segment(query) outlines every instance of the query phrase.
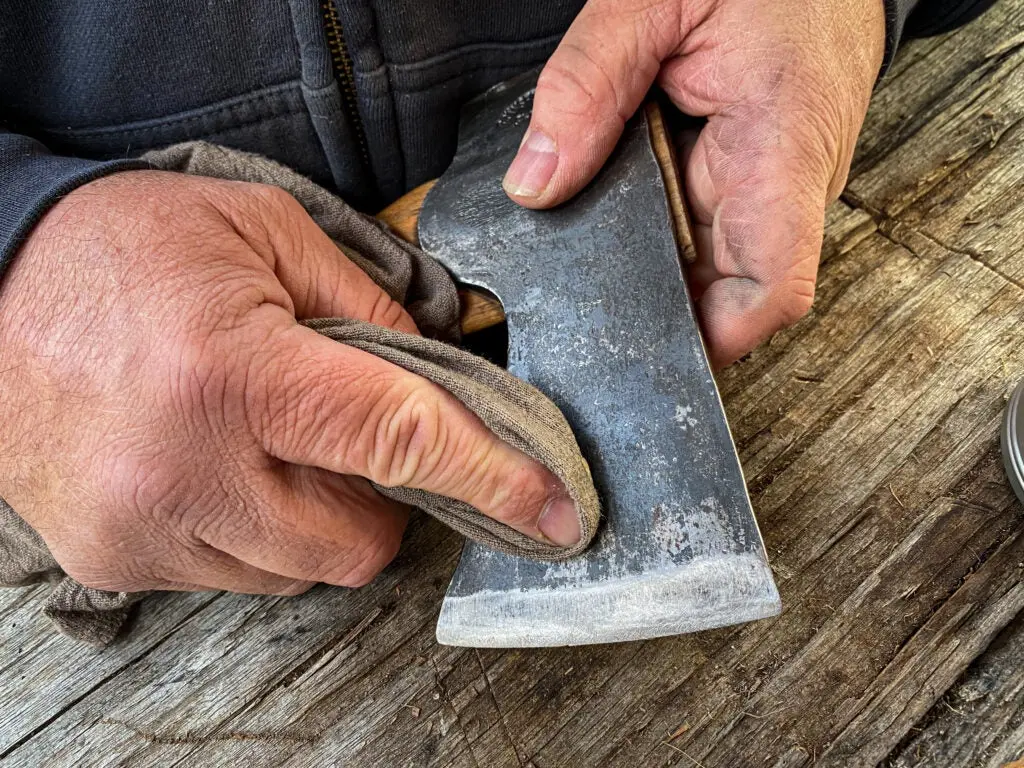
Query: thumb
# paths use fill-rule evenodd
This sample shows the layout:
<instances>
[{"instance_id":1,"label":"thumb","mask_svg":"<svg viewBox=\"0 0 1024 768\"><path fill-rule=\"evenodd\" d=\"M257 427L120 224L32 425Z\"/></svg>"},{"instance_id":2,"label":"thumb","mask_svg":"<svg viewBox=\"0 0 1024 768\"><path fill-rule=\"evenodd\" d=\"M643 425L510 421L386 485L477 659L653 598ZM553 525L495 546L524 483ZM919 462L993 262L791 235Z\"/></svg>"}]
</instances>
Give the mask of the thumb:
<instances>
[{"instance_id":1,"label":"thumb","mask_svg":"<svg viewBox=\"0 0 1024 768\"><path fill-rule=\"evenodd\" d=\"M457 499L529 536L565 547L576 544L581 536L576 508L560 481L543 466L496 437L483 422L441 387L368 353L330 340L307 328L293 325L260 351L249 377L258 400L252 403L257 439L269 454L284 461L367 478L380 485L417 488Z\"/></svg>"},{"instance_id":2,"label":"thumb","mask_svg":"<svg viewBox=\"0 0 1024 768\"><path fill-rule=\"evenodd\" d=\"M636 111L659 71L661 62L677 44L680 22L666 16L681 14L678 1L656 4L615 0L592 0L582 9L538 78L531 121L517 155L506 174L503 185L507 194L515 201L529 208L548 208L570 198L592 179L611 153L627 121Z\"/></svg>"}]
</instances>

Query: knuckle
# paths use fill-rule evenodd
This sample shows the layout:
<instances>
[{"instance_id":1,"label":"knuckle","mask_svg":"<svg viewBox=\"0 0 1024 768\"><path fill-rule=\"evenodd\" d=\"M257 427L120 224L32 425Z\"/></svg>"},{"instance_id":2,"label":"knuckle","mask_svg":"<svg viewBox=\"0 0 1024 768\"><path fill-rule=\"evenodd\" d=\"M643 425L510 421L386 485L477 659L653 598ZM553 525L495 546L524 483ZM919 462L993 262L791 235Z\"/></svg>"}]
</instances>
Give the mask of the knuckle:
<instances>
[{"instance_id":1,"label":"knuckle","mask_svg":"<svg viewBox=\"0 0 1024 768\"><path fill-rule=\"evenodd\" d=\"M442 417L441 397L430 385L413 385L403 393L393 394L381 399L378 410L368 422L374 427L369 459L370 479L386 486L403 486L420 484L435 473L445 450L448 432Z\"/></svg>"},{"instance_id":2,"label":"knuckle","mask_svg":"<svg viewBox=\"0 0 1024 768\"><path fill-rule=\"evenodd\" d=\"M141 529L148 527L146 520L139 515L117 514L106 511L102 511L79 522L77 530L67 531L65 535L73 537L75 547L83 547L101 553L124 553L137 547L133 541L138 535ZM110 565L99 558L99 563L104 567ZM91 559L82 566L92 563Z\"/></svg>"},{"instance_id":3,"label":"knuckle","mask_svg":"<svg viewBox=\"0 0 1024 768\"><path fill-rule=\"evenodd\" d=\"M190 503L186 512L181 515L179 529L189 542L200 542L212 547L215 542L232 542L248 540L253 537L258 503L251 485L238 477L230 481L223 478L208 479L209 490L201 497Z\"/></svg>"},{"instance_id":4,"label":"knuckle","mask_svg":"<svg viewBox=\"0 0 1024 768\"><path fill-rule=\"evenodd\" d=\"M524 490L513 489L496 503L501 511L501 521L513 527L521 529L532 528L536 526L542 508L540 501L532 494Z\"/></svg>"},{"instance_id":5,"label":"knuckle","mask_svg":"<svg viewBox=\"0 0 1024 768\"><path fill-rule=\"evenodd\" d=\"M103 570L97 571L87 566L83 569L77 566L63 567L66 574L83 586L92 589L111 592L126 592L143 591L149 588L149 582L140 581Z\"/></svg>"},{"instance_id":6,"label":"knuckle","mask_svg":"<svg viewBox=\"0 0 1024 768\"><path fill-rule=\"evenodd\" d=\"M116 547L119 541L110 541L101 535L81 532L76 533L77 539L72 547L51 546L52 553L63 571L69 576L84 586L94 589L115 592L142 591L156 587L161 581L151 574L152 564L143 564L140 559L131 555L125 556L118 552L123 546ZM105 556L97 553L117 552L115 556Z\"/></svg>"},{"instance_id":7,"label":"knuckle","mask_svg":"<svg viewBox=\"0 0 1024 768\"><path fill-rule=\"evenodd\" d=\"M844 80L840 71L819 78L802 77L792 88L792 104L787 111L791 125L787 125L787 132L794 136L805 154L804 163L833 187L837 179L845 176L867 108L871 89L846 88L836 85Z\"/></svg>"},{"instance_id":8,"label":"knuckle","mask_svg":"<svg viewBox=\"0 0 1024 768\"><path fill-rule=\"evenodd\" d=\"M271 593L280 596L294 597L303 594L315 586L315 582L309 581L301 581L297 580L283 586L279 587Z\"/></svg>"},{"instance_id":9,"label":"knuckle","mask_svg":"<svg viewBox=\"0 0 1024 768\"><path fill-rule=\"evenodd\" d=\"M106 488L113 501L112 508L122 511L134 521L152 520L158 518L170 519L186 505L187 473L175 462L168 462L164 456L148 455L148 451L128 451L104 460L104 474L106 478ZM126 522L118 514L102 514L92 522L111 538L116 538L124 532L119 530Z\"/></svg>"},{"instance_id":10,"label":"knuckle","mask_svg":"<svg viewBox=\"0 0 1024 768\"><path fill-rule=\"evenodd\" d=\"M172 342L172 359L178 361L178 369L171 380L172 390L169 398L181 423L194 424L198 418L209 423L213 418L213 409L223 410L227 395L238 386L232 380L231 371L233 367L230 354L226 354L219 344L215 344L209 333L188 332Z\"/></svg>"},{"instance_id":11,"label":"knuckle","mask_svg":"<svg viewBox=\"0 0 1024 768\"><path fill-rule=\"evenodd\" d=\"M651 43L656 56L659 61L667 57L687 35L688 29L695 25L695 21L701 10L696 3L666 2L668 3L655 3L640 11L637 18L638 30L638 37Z\"/></svg>"},{"instance_id":12,"label":"knuckle","mask_svg":"<svg viewBox=\"0 0 1024 768\"><path fill-rule=\"evenodd\" d=\"M316 366L306 365L302 352L287 345L266 344L268 351L254 354L246 367L241 397L250 434L255 435L264 449L276 456L290 455L307 440L314 439L321 433L330 414L323 404L329 402L338 385L328 372Z\"/></svg>"},{"instance_id":13,"label":"knuckle","mask_svg":"<svg viewBox=\"0 0 1024 768\"><path fill-rule=\"evenodd\" d=\"M836 120L828 115L829 110L823 107L813 110L807 110L791 132L796 144L791 170L795 178L807 187L807 192L820 193L828 188L844 164L846 151L845 129Z\"/></svg>"},{"instance_id":14,"label":"knuckle","mask_svg":"<svg viewBox=\"0 0 1024 768\"><path fill-rule=\"evenodd\" d=\"M296 209L302 210L301 206L292 194L280 187L269 184L254 183L247 186L254 198L265 206L278 210L292 211Z\"/></svg>"},{"instance_id":15,"label":"knuckle","mask_svg":"<svg viewBox=\"0 0 1024 768\"><path fill-rule=\"evenodd\" d=\"M105 546L105 551L142 552L153 550L159 552L161 561L167 563L179 556L184 557L190 548L213 537L229 538L247 535L242 514L253 495L245 474L232 461L210 471L211 457L201 450L182 461L168 460L167 452L160 450L147 457L121 455L108 462L106 489L110 503L106 511L92 520L92 535Z\"/></svg>"},{"instance_id":16,"label":"knuckle","mask_svg":"<svg viewBox=\"0 0 1024 768\"><path fill-rule=\"evenodd\" d=\"M595 121L606 119L609 104L613 105L613 112L624 124L625 118L620 114L619 103L614 82L601 65L582 47L570 41L563 41L558 55L552 57L539 76L536 90L537 98L567 114L589 118Z\"/></svg>"},{"instance_id":17,"label":"knuckle","mask_svg":"<svg viewBox=\"0 0 1024 768\"><path fill-rule=\"evenodd\" d=\"M237 235L249 250L257 255L271 271L276 270L280 253L300 253L303 243L299 224L307 215L299 202L286 190L273 185L245 182L232 182L239 186L232 190L224 207L224 216L229 220Z\"/></svg>"}]
</instances>

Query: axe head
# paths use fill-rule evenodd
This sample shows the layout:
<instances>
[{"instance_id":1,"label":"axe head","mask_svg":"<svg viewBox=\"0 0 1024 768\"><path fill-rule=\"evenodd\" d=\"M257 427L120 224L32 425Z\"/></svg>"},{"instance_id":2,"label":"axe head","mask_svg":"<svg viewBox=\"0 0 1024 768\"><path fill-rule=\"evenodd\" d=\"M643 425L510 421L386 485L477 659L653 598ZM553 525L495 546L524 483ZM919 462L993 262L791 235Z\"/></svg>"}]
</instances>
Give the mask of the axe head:
<instances>
[{"instance_id":1,"label":"axe head","mask_svg":"<svg viewBox=\"0 0 1024 768\"><path fill-rule=\"evenodd\" d=\"M532 212L507 198L500 184L529 120L536 72L492 88L463 109L456 158L427 197L419 219L420 243L462 282L488 289L502 301L508 322L510 371L540 389L559 406L575 431L601 497L604 518L596 540L585 554L568 562L548 563L516 558L468 541L445 598L436 628L439 643L477 647L518 647L585 644L641 639L713 628L775 615L780 611L779 598L685 284L667 196L644 114L631 120L611 161L577 198L554 210Z\"/></svg>"}]
</instances>

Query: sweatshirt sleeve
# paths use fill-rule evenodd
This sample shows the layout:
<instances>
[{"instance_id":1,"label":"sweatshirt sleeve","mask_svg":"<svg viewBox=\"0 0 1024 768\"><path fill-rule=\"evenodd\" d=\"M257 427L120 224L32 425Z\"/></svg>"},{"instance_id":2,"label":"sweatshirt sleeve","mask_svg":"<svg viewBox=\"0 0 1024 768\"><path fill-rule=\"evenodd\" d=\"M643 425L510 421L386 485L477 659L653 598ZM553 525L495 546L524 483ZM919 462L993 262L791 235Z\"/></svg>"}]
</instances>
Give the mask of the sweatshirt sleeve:
<instances>
[{"instance_id":1,"label":"sweatshirt sleeve","mask_svg":"<svg viewBox=\"0 0 1024 768\"><path fill-rule=\"evenodd\" d=\"M914 10L919 0L884 0L886 21L886 32L885 51L882 68L882 75L888 70L902 37L907 20ZM920 0L926 4L930 0Z\"/></svg>"},{"instance_id":2,"label":"sweatshirt sleeve","mask_svg":"<svg viewBox=\"0 0 1024 768\"><path fill-rule=\"evenodd\" d=\"M124 159L108 161L95 161L54 155L40 142L28 137L0 130L0 277L33 226L55 202L79 186L113 172L150 167L144 161Z\"/></svg>"},{"instance_id":3,"label":"sweatshirt sleeve","mask_svg":"<svg viewBox=\"0 0 1024 768\"><path fill-rule=\"evenodd\" d=\"M882 73L886 72L901 40L911 37L924 37L944 33L968 23L979 16L994 4L996 0L884 0L886 16L886 45Z\"/></svg>"},{"instance_id":4,"label":"sweatshirt sleeve","mask_svg":"<svg viewBox=\"0 0 1024 768\"><path fill-rule=\"evenodd\" d=\"M995 4L995 0L919 0L907 18L902 33L908 37L923 37L945 33L970 22L979 16Z\"/></svg>"}]
</instances>

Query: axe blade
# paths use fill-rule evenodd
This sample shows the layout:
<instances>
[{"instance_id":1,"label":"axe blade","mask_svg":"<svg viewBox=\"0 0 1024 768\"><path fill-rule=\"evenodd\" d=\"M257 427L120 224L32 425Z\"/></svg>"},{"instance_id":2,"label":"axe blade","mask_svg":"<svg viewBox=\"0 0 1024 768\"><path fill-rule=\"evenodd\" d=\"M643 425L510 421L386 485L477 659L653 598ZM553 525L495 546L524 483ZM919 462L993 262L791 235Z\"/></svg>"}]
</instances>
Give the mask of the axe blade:
<instances>
[{"instance_id":1,"label":"axe blade","mask_svg":"<svg viewBox=\"0 0 1024 768\"><path fill-rule=\"evenodd\" d=\"M539 388L560 407L575 431L601 497L604 516L597 538L585 554L568 562L546 563L513 557L468 541L442 606L436 632L439 643L474 647L521 647L586 644L642 639L707 629L772 616L780 611L779 598L684 280L667 197L643 113L631 120L611 161L582 193L570 203L549 211L529 211L510 201L501 188L502 176L515 154L529 118L536 72L492 88L463 109L456 158L426 198L419 220L420 243L462 282L491 290L503 302L509 327L509 371Z\"/></svg>"}]
</instances>

